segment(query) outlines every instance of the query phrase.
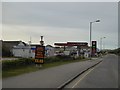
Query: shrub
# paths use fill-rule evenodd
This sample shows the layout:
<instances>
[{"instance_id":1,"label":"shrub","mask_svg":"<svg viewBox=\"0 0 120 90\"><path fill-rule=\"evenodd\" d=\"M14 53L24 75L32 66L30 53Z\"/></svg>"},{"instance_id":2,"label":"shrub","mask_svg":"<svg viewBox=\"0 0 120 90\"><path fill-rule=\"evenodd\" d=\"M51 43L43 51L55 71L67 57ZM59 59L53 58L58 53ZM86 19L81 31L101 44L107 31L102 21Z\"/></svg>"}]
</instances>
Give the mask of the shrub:
<instances>
[{"instance_id":1,"label":"shrub","mask_svg":"<svg viewBox=\"0 0 120 90\"><path fill-rule=\"evenodd\" d=\"M60 59L56 57L49 57L45 58L44 62L47 63L55 62L60 61Z\"/></svg>"},{"instance_id":2,"label":"shrub","mask_svg":"<svg viewBox=\"0 0 120 90\"><path fill-rule=\"evenodd\" d=\"M47 63L55 62L60 61L64 61L71 60L73 59L69 56L67 56L63 55L65 56L61 55L56 55L58 56L50 57L45 58L44 62Z\"/></svg>"},{"instance_id":3,"label":"shrub","mask_svg":"<svg viewBox=\"0 0 120 90\"><path fill-rule=\"evenodd\" d=\"M72 57L65 55L57 55L56 57L63 60L68 60L72 59Z\"/></svg>"},{"instance_id":4,"label":"shrub","mask_svg":"<svg viewBox=\"0 0 120 90\"><path fill-rule=\"evenodd\" d=\"M31 59L23 58L16 60L6 60L2 61L2 70L4 70L16 68L23 66L31 65L35 62Z\"/></svg>"},{"instance_id":5,"label":"shrub","mask_svg":"<svg viewBox=\"0 0 120 90\"><path fill-rule=\"evenodd\" d=\"M17 60L6 60L2 61L2 70L6 70L10 69L19 68L30 65L34 64L34 59L26 58L21 58ZM63 56L57 55L59 56L49 57L45 58L44 61L45 63L49 63L62 61L66 61L73 60L73 58L69 56L66 56L64 55L65 56L61 55Z\"/></svg>"}]
</instances>

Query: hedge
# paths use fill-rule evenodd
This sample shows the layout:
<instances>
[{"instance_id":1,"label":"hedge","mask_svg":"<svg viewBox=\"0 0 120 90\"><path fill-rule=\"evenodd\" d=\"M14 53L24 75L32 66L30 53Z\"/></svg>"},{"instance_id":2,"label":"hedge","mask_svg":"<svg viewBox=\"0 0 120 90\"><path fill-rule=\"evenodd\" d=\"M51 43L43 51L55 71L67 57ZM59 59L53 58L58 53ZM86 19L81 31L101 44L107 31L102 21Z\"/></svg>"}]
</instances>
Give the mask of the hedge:
<instances>
[{"instance_id":1,"label":"hedge","mask_svg":"<svg viewBox=\"0 0 120 90\"><path fill-rule=\"evenodd\" d=\"M6 70L11 69L18 68L30 65L34 64L34 59L29 59L31 58L27 59L29 58L21 58L17 60L6 60L2 61L2 70ZM66 61L73 60L73 58L69 56L56 56L52 57L48 57L44 59L44 63L49 63L61 61Z\"/></svg>"},{"instance_id":2,"label":"hedge","mask_svg":"<svg viewBox=\"0 0 120 90\"><path fill-rule=\"evenodd\" d=\"M61 61L74 60L69 56L63 56L57 55L59 56L49 57L45 58L44 62L46 63L50 63L54 62Z\"/></svg>"},{"instance_id":3,"label":"hedge","mask_svg":"<svg viewBox=\"0 0 120 90\"><path fill-rule=\"evenodd\" d=\"M8 60L2 61L2 70L4 70L16 68L23 66L32 65L34 63L33 59L21 58L22 59L14 60Z\"/></svg>"}]
</instances>

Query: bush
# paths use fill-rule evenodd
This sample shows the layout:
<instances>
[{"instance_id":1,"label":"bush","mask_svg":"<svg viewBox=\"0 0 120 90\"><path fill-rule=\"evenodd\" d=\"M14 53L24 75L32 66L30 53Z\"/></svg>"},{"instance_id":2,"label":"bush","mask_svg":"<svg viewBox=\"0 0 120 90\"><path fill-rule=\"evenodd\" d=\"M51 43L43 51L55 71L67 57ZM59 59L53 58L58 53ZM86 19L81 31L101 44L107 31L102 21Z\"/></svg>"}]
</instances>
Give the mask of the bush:
<instances>
[{"instance_id":1,"label":"bush","mask_svg":"<svg viewBox=\"0 0 120 90\"><path fill-rule=\"evenodd\" d=\"M120 48L116 49L107 51L110 53L115 54L116 54L120 56Z\"/></svg>"},{"instance_id":2,"label":"bush","mask_svg":"<svg viewBox=\"0 0 120 90\"><path fill-rule=\"evenodd\" d=\"M8 57L12 56L12 54L9 50L9 49L4 46L2 46L2 57Z\"/></svg>"},{"instance_id":3,"label":"bush","mask_svg":"<svg viewBox=\"0 0 120 90\"><path fill-rule=\"evenodd\" d=\"M60 59L56 57L49 57L45 58L44 62L47 63L55 62L60 61Z\"/></svg>"},{"instance_id":4,"label":"bush","mask_svg":"<svg viewBox=\"0 0 120 90\"><path fill-rule=\"evenodd\" d=\"M71 60L72 58L72 57L65 55L57 55L56 57L63 60Z\"/></svg>"},{"instance_id":5,"label":"bush","mask_svg":"<svg viewBox=\"0 0 120 90\"><path fill-rule=\"evenodd\" d=\"M26 58L21 58L17 60L6 60L2 61L2 70L6 70L10 69L19 68L30 65L34 64L34 60L29 58L30 59ZM73 58L69 56L67 56L63 55L65 56L61 55L63 56L59 55L58 56L50 57L45 58L44 61L45 63L49 63L62 61L66 61L73 60Z\"/></svg>"},{"instance_id":6,"label":"bush","mask_svg":"<svg viewBox=\"0 0 120 90\"><path fill-rule=\"evenodd\" d=\"M17 68L23 66L31 65L35 62L31 59L23 58L16 60L8 60L2 61L2 70L12 69Z\"/></svg>"},{"instance_id":7,"label":"bush","mask_svg":"<svg viewBox=\"0 0 120 90\"><path fill-rule=\"evenodd\" d=\"M67 56L63 55L65 56L60 55L56 55L58 56L50 57L45 58L44 62L47 63L55 62L62 61L72 60L73 59L69 56Z\"/></svg>"}]
</instances>

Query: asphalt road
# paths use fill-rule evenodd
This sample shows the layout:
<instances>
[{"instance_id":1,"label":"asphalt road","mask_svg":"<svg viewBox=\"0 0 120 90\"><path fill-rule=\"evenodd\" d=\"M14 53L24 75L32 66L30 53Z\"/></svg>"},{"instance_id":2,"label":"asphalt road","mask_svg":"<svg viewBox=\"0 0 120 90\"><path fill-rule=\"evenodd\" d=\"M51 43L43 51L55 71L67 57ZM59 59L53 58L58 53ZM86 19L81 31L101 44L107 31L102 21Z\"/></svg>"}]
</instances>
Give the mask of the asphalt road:
<instances>
[{"instance_id":1,"label":"asphalt road","mask_svg":"<svg viewBox=\"0 0 120 90\"><path fill-rule=\"evenodd\" d=\"M93 68L88 71L82 75L80 76L64 88L118 88L118 56L114 55L110 54L112 55L108 55L103 58L103 60L100 64Z\"/></svg>"},{"instance_id":2,"label":"asphalt road","mask_svg":"<svg viewBox=\"0 0 120 90\"><path fill-rule=\"evenodd\" d=\"M21 75L14 77L3 79L2 84L3 87L1 88L56 88L60 86L65 82L75 75L91 66L99 62L101 60L99 59L100 60L95 60L87 61L72 63L68 64L55 67L54 67L47 69L41 70L34 72L26 74Z\"/></svg>"}]
</instances>

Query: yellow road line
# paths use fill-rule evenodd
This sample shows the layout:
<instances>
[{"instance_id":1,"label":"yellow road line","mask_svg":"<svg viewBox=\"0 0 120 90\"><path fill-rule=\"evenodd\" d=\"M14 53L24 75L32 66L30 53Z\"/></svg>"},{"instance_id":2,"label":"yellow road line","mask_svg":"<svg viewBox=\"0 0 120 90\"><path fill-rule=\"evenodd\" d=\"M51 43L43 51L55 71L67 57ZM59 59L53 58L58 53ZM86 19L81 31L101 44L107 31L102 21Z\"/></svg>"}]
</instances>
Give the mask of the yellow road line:
<instances>
[{"instance_id":1,"label":"yellow road line","mask_svg":"<svg viewBox=\"0 0 120 90\"><path fill-rule=\"evenodd\" d=\"M88 75L94 68L92 69L88 72L77 82L75 84L72 88L74 88L77 84L78 86L78 83Z\"/></svg>"},{"instance_id":2,"label":"yellow road line","mask_svg":"<svg viewBox=\"0 0 120 90\"><path fill-rule=\"evenodd\" d=\"M72 88L73 88L78 85L78 83L86 77L89 73L95 69L96 68L93 68L91 69L81 78L80 79L78 82L76 82ZM100 65L102 62L99 64Z\"/></svg>"}]
</instances>

